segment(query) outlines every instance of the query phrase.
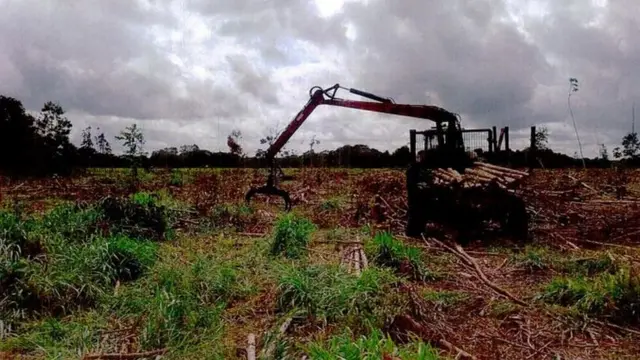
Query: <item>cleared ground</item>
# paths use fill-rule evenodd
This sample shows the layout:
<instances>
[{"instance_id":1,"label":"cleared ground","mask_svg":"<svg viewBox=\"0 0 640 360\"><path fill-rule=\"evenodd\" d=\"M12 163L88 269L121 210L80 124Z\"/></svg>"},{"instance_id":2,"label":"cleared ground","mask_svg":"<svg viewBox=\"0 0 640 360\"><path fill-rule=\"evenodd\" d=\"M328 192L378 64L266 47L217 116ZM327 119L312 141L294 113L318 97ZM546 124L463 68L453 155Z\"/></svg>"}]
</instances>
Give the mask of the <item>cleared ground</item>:
<instances>
[{"instance_id":1,"label":"cleared ground","mask_svg":"<svg viewBox=\"0 0 640 360\"><path fill-rule=\"evenodd\" d=\"M151 358L161 352L165 358L245 358L249 333L257 337L257 353L290 358L362 358L454 358L462 351L479 359L636 358L640 350L640 283L637 271L640 240L640 172L629 170L535 170L520 189L531 215L531 241L523 242L491 235L465 246L462 254L452 247L446 231L436 239L409 239L402 236L406 212L405 177L400 170L310 169L285 171L296 178L282 185L294 195L294 213L283 217L280 202L267 203L261 198L246 207L242 198L250 185L261 185L265 177L261 171L240 169L190 170L141 172L139 188L134 192L128 187L126 170L95 170L72 179L48 179L40 181L1 181L4 233L0 307L3 324L0 350L6 358L81 358L90 354L130 353ZM119 219L104 200L106 196L124 197L148 210L142 214L130 209ZM358 274L350 271L344 255L351 246L362 247L369 265ZM144 225L150 232L133 231L135 217L167 220L166 229L151 220ZM11 242L24 247L18 254ZM162 205L159 215L149 210Z\"/></svg>"}]
</instances>

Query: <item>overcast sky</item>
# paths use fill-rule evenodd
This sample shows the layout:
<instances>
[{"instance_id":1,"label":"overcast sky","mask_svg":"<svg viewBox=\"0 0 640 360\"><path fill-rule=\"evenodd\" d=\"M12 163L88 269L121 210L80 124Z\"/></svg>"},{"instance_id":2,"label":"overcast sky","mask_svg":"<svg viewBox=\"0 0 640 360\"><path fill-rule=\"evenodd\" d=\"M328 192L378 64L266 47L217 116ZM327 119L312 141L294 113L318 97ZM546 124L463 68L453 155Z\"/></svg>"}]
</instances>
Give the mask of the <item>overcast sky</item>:
<instances>
[{"instance_id":1,"label":"overcast sky","mask_svg":"<svg viewBox=\"0 0 640 360\"><path fill-rule=\"evenodd\" d=\"M571 155L578 149L567 103L570 76L580 81L580 90L570 97L586 156L595 156L599 144L606 144L610 151L631 128L632 106L640 94L636 85L640 79L640 2L636 0L449 0L445 1L423 0L85 0L0 0L0 94L17 97L31 110L38 110L46 100L59 101L74 124L73 141L79 143L82 127L101 127L118 150L113 136L134 121L144 129L148 150L194 143L205 149L226 151L226 136L235 128L243 133L242 145L251 153L260 148L259 139L274 129L281 130L306 102L311 86L328 87L336 83L394 98L397 103L434 104L460 114L464 128L510 125L513 148L524 146L530 125L548 126L551 146ZM430 128L429 121L320 106L292 138L289 147L299 151L307 150L313 135L321 142L315 149L331 149L344 144L362 143L389 151L408 143L408 130Z\"/></svg>"}]
</instances>

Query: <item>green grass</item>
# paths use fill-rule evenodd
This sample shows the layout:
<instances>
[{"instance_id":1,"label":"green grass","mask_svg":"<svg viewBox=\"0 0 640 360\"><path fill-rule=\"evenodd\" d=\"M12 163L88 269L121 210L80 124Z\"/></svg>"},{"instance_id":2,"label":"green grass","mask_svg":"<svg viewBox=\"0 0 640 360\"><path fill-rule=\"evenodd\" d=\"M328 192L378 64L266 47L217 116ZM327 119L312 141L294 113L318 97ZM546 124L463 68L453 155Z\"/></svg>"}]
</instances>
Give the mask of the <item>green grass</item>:
<instances>
[{"instance_id":1,"label":"green grass","mask_svg":"<svg viewBox=\"0 0 640 360\"><path fill-rule=\"evenodd\" d=\"M631 272L623 267L613 274L607 273L601 273L594 277L579 276L575 277L558 277L548 284L538 298L546 302L569 307L585 315L606 316L617 322L626 323L637 323L640 319L640 279L637 274Z\"/></svg>"},{"instance_id":2,"label":"green grass","mask_svg":"<svg viewBox=\"0 0 640 360\"><path fill-rule=\"evenodd\" d=\"M555 253L550 249L543 247L528 246L521 252L511 254L510 259L516 266L529 272L545 271L551 269L570 275L579 275L590 276L605 272L614 273L618 270L618 266L610 254L603 252L594 253L592 252L586 252L565 256Z\"/></svg>"},{"instance_id":3,"label":"green grass","mask_svg":"<svg viewBox=\"0 0 640 360\"><path fill-rule=\"evenodd\" d=\"M423 297L426 301L435 305L441 310L447 309L455 306L463 302L469 298L469 295L463 292L443 290L438 291L434 290L427 290L423 292Z\"/></svg>"},{"instance_id":4,"label":"green grass","mask_svg":"<svg viewBox=\"0 0 640 360\"><path fill-rule=\"evenodd\" d=\"M511 261L516 264L516 266L529 272L545 270L552 266L554 260L546 248L527 246L522 253L511 254Z\"/></svg>"},{"instance_id":5,"label":"green grass","mask_svg":"<svg viewBox=\"0 0 640 360\"><path fill-rule=\"evenodd\" d=\"M308 219L300 216L294 213L288 213L279 217L275 225L274 231L271 242L271 255L282 255L288 258L295 259L307 254L307 246L311 240L311 236L317 227Z\"/></svg>"},{"instance_id":6,"label":"green grass","mask_svg":"<svg viewBox=\"0 0 640 360\"><path fill-rule=\"evenodd\" d=\"M278 282L277 309L280 313L295 313L302 317L315 319L323 323L334 323L339 321L344 324L350 324L355 328L361 328L365 325L381 325L384 320L403 310L402 302L397 292L393 291L393 286L400 280L387 270L371 267L365 269L359 277L348 273L338 265L313 265L306 267L286 265L279 269L280 274Z\"/></svg>"},{"instance_id":7,"label":"green grass","mask_svg":"<svg viewBox=\"0 0 640 360\"><path fill-rule=\"evenodd\" d=\"M435 278L435 274L429 271L423 262L421 249L405 244L401 241L396 239L388 232L378 232L373 239L365 244L365 251L369 259L374 263L380 266L389 267L394 269L399 273L403 273L416 280L426 280Z\"/></svg>"},{"instance_id":8,"label":"green grass","mask_svg":"<svg viewBox=\"0 0 640 360\"><path fill-rule=\"evenodd\" d=\"M347 360L374 359L386 359L427 360L434 360L441 359L437 350L427 343L417 340L407 345L396 345L389 337L384 335L381 331L376 329L363 336L355 336L348 331L333 337L326 341L312 343L306 347L308 355L312 359L343 359Z\"/></svg>"}]
</instances>

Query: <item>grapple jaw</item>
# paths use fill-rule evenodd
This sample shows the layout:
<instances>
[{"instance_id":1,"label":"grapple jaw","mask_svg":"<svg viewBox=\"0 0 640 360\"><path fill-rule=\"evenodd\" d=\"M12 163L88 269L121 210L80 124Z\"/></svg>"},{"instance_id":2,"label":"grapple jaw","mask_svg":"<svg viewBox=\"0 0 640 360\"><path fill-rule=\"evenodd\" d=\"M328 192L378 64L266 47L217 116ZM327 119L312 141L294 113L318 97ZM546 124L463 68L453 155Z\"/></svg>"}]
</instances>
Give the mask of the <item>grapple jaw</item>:
<instances>
[{"instance_id":1,"label":"grapple jaw","mask_svg":"<svg viewBox=\"0 0 640 360\"><path fill-rule=\"evenodd\" d=\"M278 196L282 197L285 203L285 211L291 210L291 202L290 198L289 193L284 190L275 187L275 186L267 184L267 185L260 187L252 187L247 193L245 197L246 202L249 203L252 197L257 194L262 194L270 196Z\"/></svg>"},{"instance_id":2,"label":"grapple jaw","mask_svg":"<svg viewBox=\"0 0 640 360\"><path fill-rule=\"evenodd\" d=\"M245 196L245 202L250 203L252 197L258 194L263 194L269 196L278 196L283 198L285 205L285 211L291 210L291 201L289 193L287 191L280 189L275 185L277 177L283 176L282 170L273 166L272 166L266 185L259 187L253 187L249 190Z\"/></svg>"}]
</instances>

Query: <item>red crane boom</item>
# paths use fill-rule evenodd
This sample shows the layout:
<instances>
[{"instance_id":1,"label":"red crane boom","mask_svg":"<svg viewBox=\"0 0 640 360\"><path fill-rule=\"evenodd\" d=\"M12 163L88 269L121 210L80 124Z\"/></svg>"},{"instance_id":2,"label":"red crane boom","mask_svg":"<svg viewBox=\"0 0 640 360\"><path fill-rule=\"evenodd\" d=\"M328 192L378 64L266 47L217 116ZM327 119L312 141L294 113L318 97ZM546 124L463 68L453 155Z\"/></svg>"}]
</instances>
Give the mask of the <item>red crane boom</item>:
<instances>
[{"instance_id":1,"label":"red crane boom","mask_svg":"<svg viewBox=\"0 0 640 360\"><path fill-rule=\"evenodd\" d=\"M448 130L459 130L459 124L458 115L436 106L422 105L397 104L391 99L382 97L356 89L346 88L337 84L326 89L316 86L309 90L310 99L268 149L265 156L270 168L270 174L265 186L258 188L253 188L246 194L246 200L250 201L251 197L258 193L270 195L277 195L283 197L285 201L285 208L290 210L290 202L288 193L276 187L275 182L276 172L275 157L318 105L328 105L411 117L431 120L436 123L439 145L454 145L449 141L445 141L442 124L446 122ZM359 101L336 98L335 94L338 89L347 90L352 93L375 101Z\"/></svg>"}]
</instances>

